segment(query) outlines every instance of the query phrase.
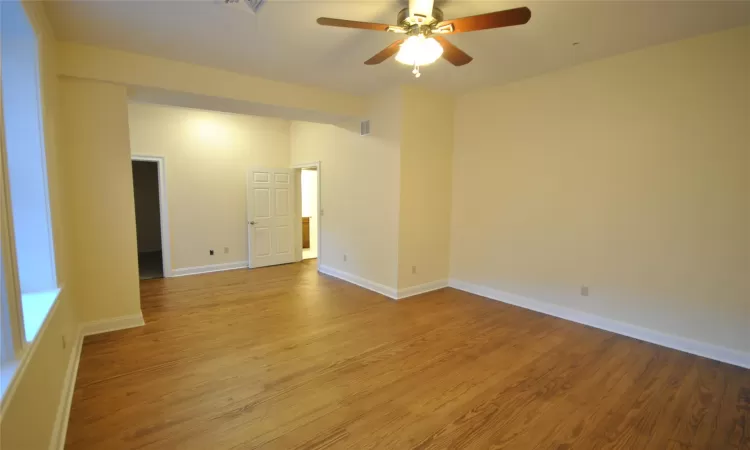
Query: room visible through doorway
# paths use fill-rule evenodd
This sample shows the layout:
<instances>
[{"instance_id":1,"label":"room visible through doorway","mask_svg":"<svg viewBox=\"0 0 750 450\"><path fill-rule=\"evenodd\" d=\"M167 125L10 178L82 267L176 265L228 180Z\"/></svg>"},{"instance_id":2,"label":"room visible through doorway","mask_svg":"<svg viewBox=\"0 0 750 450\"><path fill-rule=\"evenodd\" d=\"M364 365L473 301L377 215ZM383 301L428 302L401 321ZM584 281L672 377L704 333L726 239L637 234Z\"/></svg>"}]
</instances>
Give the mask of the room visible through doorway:
<instances>
[{"instance_id":1,"label":"room visible through doorway","mask_svg":"<svg viewBox=\"0 0 750 450\"><path fill-rule=\"evenodd\" d=\"M139 273L140 279L164 278L163 263L160 208L159 179L158 163L154 161L145 161L133 160L132 164L135 207Z\"/></svg>"},{"instance_id":2,"label":"room visible through doorway","mask_svg":"<svg viewBox=\"0 0 750 450\"><path fill-rule=\"evenodd\" d=\"M303 259L313 259L318 257L318 216L317 212L318 208L318 171L314 168L306 168L301 170L301 202L302 212L301 216L302 223L301 227L302 231L302 251Z\"/></svg>"}]
</instances>

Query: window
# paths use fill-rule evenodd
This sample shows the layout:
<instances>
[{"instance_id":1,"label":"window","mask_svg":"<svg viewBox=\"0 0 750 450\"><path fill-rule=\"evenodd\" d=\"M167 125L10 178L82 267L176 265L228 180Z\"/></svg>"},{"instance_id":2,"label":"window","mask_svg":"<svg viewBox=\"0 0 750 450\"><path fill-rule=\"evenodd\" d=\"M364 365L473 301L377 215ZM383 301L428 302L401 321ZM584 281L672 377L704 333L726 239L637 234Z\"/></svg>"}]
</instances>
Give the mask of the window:
<instances>
[{"instance_id":1,"label":"window","mask_svg":"<svg viewBox=\"0 0 750 450\"><path fill-rule=\"evenodd\" d=\"M8 300L8 291L5 276L3 260L0 257L0 398L2 398L8 387L18 364L17 357L17 349L15 344L20 342L20 339L16 339L13 333L12 323L13 325L11 306ZM6 241L5 230L5 219L4 214L0 214L2 222L0 229L4 233L0 238L0 245L5 245ZM4 210L4 205L1 206L0 213Z\"/></svg>"},{"instance_id":2,"label":"window","mask_svg":"<svg viewBox=\"0 0 750 450\"><path fill-rule=\"evenodd\" d=\"M17 357L19 348L33 340L44 322L58 294L49 206L41 103L40 99L37 37L20 1L2 1L0 5L0 59L3 133L2 158L2 185L3 231L0 239L3 254L2 291L2 359L7 362L11 352Z\"/></svg>"},{"instance_id":3,"label":"window","mask_svg":"<svg viewBox=\"0 0 750 450\"><path fill-rule=\"evenodd\" d=\"M3 330L0 334L0 365L4 365L13 360L14 358L13 338L10 326L11 325L10 314L6 292L6 284L3 276L0 276L0 296L2 296L0 303L0 330ZM2 261L0 258L0 270L2 270Z\"/></svg>"}]
</instances>

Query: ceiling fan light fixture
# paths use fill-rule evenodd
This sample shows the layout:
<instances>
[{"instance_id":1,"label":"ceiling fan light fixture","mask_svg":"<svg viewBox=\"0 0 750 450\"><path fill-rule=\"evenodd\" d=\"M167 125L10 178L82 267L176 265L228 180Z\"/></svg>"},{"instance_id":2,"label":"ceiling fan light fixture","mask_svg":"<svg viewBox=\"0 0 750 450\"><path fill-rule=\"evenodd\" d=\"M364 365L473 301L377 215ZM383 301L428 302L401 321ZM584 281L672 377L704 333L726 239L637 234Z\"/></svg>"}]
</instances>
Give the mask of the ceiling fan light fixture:
<instances>
[{"instance_id":1,"label":"ceiling fan light fixture","mask_svg":"<svg viewBox=\"0 0 750 450\"><path fill-rule=\"evenodd\" d=\"M443 11L434 5L435 0L408 0L409 6L398 13L397 20L398 25L389 25L381 23L364 22L326 17L321 17L316 20L320 25L356 29L393 32L406 35L406 39L398 39L364 62L367 65L377 65L394 56L400 63L413 66L413 75L420 77L419 66L433 63L442 56L445 60L456 67L465 65L471 62L473 58L447 40L443 35L510 27L526 24L531 19L531 12L527 6L481 14L444 21Z\"/></svg>"},{"instance_id":2,"label":"ceiling fan light fixture","mask_svg":"<svg viewBox=\"0 0 750 450\"><path fill-rule=\"evenodd\" d=\"M397 61L403 64L415 66L427 65L436 61L443 54L443 47L432 37L426 37L422 34L414 36L410 36L402 43L398 52L395 57Z\"/></svg>"}]
</instances>

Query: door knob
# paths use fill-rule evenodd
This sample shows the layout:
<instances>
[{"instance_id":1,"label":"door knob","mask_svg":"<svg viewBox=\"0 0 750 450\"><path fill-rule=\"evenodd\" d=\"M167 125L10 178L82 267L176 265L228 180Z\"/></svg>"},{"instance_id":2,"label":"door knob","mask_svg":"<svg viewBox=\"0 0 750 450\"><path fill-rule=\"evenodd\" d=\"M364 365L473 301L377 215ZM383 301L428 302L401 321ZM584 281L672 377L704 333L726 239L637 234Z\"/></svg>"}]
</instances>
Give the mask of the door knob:
<instances>
[{"instance_id":1,"label":"door knob","mask_svg":"<svg viewBox=\"0 0 750 450\"><path fill-rule=\"evenodd\" d=\"M250 225L254 225L257 223L254 221L250 221L249 223Z\"/></svg>"}]
</instances>

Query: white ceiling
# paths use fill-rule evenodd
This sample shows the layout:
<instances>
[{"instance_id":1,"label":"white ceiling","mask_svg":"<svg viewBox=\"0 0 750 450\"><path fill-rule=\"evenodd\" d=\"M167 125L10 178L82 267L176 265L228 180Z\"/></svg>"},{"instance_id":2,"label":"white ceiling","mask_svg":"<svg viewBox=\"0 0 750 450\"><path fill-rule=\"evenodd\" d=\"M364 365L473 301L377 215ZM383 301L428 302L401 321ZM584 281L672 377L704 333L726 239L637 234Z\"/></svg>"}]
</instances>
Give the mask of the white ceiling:
<instances>
[{"instance_id":1,"label":"white ceiling","mask_svg":"<svg viewBox=\"0 0 750 450\"><path fill-rule=\"evenodd\" d=\"M268 0L257 15L212 1L147 1L133 0L79 1L59 0L47 4L49 16L59 39L103 46L214 67L276 80L362 94L405 83L417 83L428 88L459 92L483 86L496 85L584 62L657 44L750 23L750 1L545 1L437 1L448 19L526 5L533 11L531 21L523 26L448 36L451 41L475 58L471 64L456 68L442 60L423 69L420 80L414 80L408 68L391 59L378 66L365 66L363 62L399 37L391 33L323 27L316 24L316 17L325 16L355 20L395 23L396 14L406 1L356 1Z\"/></svg>"}]
</instances>

